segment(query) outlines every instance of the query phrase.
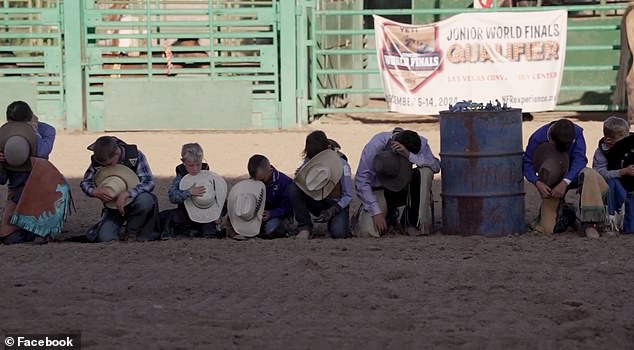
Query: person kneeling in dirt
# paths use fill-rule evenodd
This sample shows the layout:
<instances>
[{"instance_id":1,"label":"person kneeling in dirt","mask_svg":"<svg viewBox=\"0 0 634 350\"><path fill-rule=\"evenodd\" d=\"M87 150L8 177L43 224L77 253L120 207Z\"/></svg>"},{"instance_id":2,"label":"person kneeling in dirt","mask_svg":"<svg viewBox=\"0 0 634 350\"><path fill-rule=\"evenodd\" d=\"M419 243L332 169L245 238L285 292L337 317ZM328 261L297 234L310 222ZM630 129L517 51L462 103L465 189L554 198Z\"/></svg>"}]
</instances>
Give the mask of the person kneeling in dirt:
<instances>
[{"instance_id":1,"label":"person kneeling in dirt","mask_svg":"<svg viewBox=\"0 0 634 350\"><path fill-rule=\"evenodd\" d=\"M605 221L606 211L604 200L607 196L608 186L603 177L593 169L587 168L586 145L582 128L565 118L545 125L536 130L530 137L523 158L523 173L527 180L534 184L542 199L541 207L536 229L545 233L556 233L563 232L569 227L575 225L576 217L573 210L569 209L563 200L568 190L578 188L581 195L580 202L580 221L586 235L590 237L599 237L597 226Z\"/></svg>"},{"instance_id":2,"label":"person kneeling in dirt","mask_svg":"<svg viewBox=\"0 0 634 350\"><path fill-rule=\"evenodd\" d=\"M603 122L603 136L594 154L592 167L603 176L609 186L608 201L608 222L613 233L634 233L634 206L632 201L634 188L634 160L630 151L634 146L634 135L630 135L628 122L624 119L612 115Z\"/></svg>"},{"instance_id":3,"label":"person kneeling in dirt","mask_svg":"<svg viewBox=\"0 0 634 350\"><path fill-rule=\"evenodd\" d=\"M177 208L165 210L160 212L162 239L168 239L177 234L188 233L192 230L196 230L199 235L206 238L224 238L226 234L223 227L223 217L226 212L227 184L223 177L209 170L209 165L203 162L204 156L202 147L197 143L189 143L182 146L181 153L181 164L176 167L176 176L173 180L168 191L168 195L171 203L177 204Z\"/></svg>"},{"instance_id":4,"label":"person kneeling in dirt","mask_svg":"<svg viewBox=\"0 0 634 350\"><path fill-rule=\"evenodd\" d=\"M349 238L349 205L352 199L352 187L351 172L349 164L338 152L334 150L326 135L323 131L314 131L307 136L304 152L304 161L296 173L294 181L289 188L289 195L299 232L296 238L301 239L310 239L312 232L313 224L311 214L317 216L314 222L327 223L329 233L332 238Z\"/></svg>"},{"instance_id":5,"label":"person kneeling in dirt","mask_svg":"<svg viewBox=\"0 0 634 350\"><path fill-rule=\"evenodd\" d=\"M293 181L288 176L271 165L269 160L263 155L256 154L249 159L247 167L248 172L251 179L264 183L266 190L265 205L263 215L263 222L258 237L266 239L287 237L291 219L293 215L293 211L289 197L289 188Z\"/></svg>"},{"instance_id":6,"label":"person kneeling in dirt","mask_svg":"<svg viewBox=\"0 0 634 350\"><path fill-rule=\"evenodd\" d=\"M65 209L57 210L55 203L55 197L41 197L43 187L46 194L46 187L53 185L53 195L58 185L68 187L56 168L46 161L52 151L56 133L55 127L40 121L25 101L14 101L6 107L6 122L0 129L0 184L7 184L8 188L0 232L0 242L7 244L13 244L29 242L41 243L47 243L51 236L42 234L46 229L35 222L30 223L30 229L25 229L23 224L15 223L16 219L21 215L18 206L25 205L29 207L30 215L23 215L34 218L33 212L47 213L51 207L56 209L53 216L48 220L49 224L58 226L61 231L61 224L65 218L66 213ZM69 202L70 192L60 191L64 203ZM24 198L31 195L38 200L28 204ZM59 183L46 183L45 179L51 180L53 178L60 179ZM31 176L37 163L42 163L43 167L37 167L33 179ZM38 216L41 221L45 221L44 216ZM36 232L35 227L40 228L40 232Z\"/></svg>"},{"instance_id":7,"label":"person kneeling in dirt","mask_svg":"<svg viewBox=\"0 0 634 350\"><path fill-rule=\"evenodd\" d=\"M88 241L99 242L105 242L117 240L126 240L129 234L135 234L137 241L149 241L158 239L160 235L155 229L158 219L158 204L156 196L152 192L155 186L150 167L144 154L134 145L128 144L112 136L104 136L99 138L87 148L93 152L90 165L86 171L79 186L87 196L99 199L104 205L100 221L87 232ZM127 222L125 234L120 235L120 227Z\"/></svg>"},{"instance_id":8,"label":"person kneeling in dirt","mask_svg":"<svg viewBox=\"0 0 634 350\"><path fill-rule=\"evenodd\" d=\"M391 132L382 132L374 136L363 149L355 179L357 195L362 204L355 216L353 223L356 235L378 237L388 231L388 226L396 226L400 225L411 235L430 234L432 224L429 213L431 188L434 173L440 172L440 162L433 154L426 138L420 136L414 131L396 128ZM405 209L399 221L399 209L403 205ZM417 166L412 169L412 163Z\"/></svg>"}]
</instances>

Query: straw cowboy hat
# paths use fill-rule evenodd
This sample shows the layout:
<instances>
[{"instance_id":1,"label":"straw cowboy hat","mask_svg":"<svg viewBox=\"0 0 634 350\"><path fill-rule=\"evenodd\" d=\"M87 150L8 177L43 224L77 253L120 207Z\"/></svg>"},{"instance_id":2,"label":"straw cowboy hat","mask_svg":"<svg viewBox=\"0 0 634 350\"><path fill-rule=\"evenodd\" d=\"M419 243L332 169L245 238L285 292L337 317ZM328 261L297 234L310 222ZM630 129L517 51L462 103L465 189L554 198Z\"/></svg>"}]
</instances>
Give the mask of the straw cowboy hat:
<instances>
[{"instance_id":1,"label":"straw cowboy hat","mask_svg":"<svg viewBox=\"0 0 634 350\"><path fill-rule=\"evenodd\" d=\"M124 165L120 164L104 167L97 171L94 177L94 181L97 187L102 187L113 200L105 203L106 208L117 209L116 201L116 197L123 192L134 187L140 183L139 179L136 173ZM132 198L128 198L124 204L127 205L134 200Z\"/></svg>"},{"instance_id":2,"label":"straw cowboy hat","mask_svg":"<svg viewBox=\"0 0 634 350\"><path fill-rule=\"evenodd\" d=\"M35 131L31 125L21 122L6 122L0 129L0 149L4 154L6 162L4 166L6 169L14 171L27 171L31 169L30 157L35 154L36 146L36 136Z\"/></svg>"},{"instance_id":3,"label":"straw cowboy hat","mask_svg":"<svg viewBox=\"0 0 634 350\"><path fill-rule=\"evenodd\" d=\"M219 218L221 214L227 195L227 185L225 180L219 175L213 172L207 170L203 170L193 176L189 174L185 175L180 181L179 186L179 190L186 190L194 186L205 186L205 193L200 196L191 196L183 202L191 220L200 223L209 223Z\"/></svg>"},{"instance_id":4,"label":"straw cowboy hat","mask_svg":"<svg viewBox=\"0 0 634 350\"><path fill-rule=\"evenodd\" d=\"M343 167L340 156L334 150L324 150L309 160L298 172L294 180L298 187L309 196L316 200L321 200L327 197L337 185L343 174Z\"/></svg>"},{"instance_id":5,"label":"straw cowboy hat","mask_svg":"<svg viewBox=\"0 0 634 350\"><path fill-rule=\"evenodd\" d=\"M382 186L387 189L394 192L398 192L404 189L409 183L411 179L412 164L403 156L390 150L385 150L376 154L376 155L373 161L373 167Z\"/></svg>"},{"instance_id":6,"label":"straw cowboy hat","mask_svg":"<svg viewBox=\"0 0 634 350\"><path fill-rule=\"evenodd\" d=\"M229 193L227 204L229 217L234 231L239 234L246 237L254 237L259 234L262 221L266 197L266 191L264 183L250 179L246 179L234 185Z\"/></svg>"}]
</instances>

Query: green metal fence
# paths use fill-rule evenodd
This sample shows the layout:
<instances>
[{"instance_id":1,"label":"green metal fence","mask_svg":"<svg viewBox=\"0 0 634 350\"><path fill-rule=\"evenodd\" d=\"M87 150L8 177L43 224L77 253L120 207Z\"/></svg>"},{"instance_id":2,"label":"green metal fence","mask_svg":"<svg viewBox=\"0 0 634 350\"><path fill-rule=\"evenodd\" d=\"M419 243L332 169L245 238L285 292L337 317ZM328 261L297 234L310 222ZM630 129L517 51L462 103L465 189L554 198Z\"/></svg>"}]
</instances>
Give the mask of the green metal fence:
<instances>
[{"instance_id":1,"label":"green metal fence","mask_svg":"<svg viewBox=\"0 0 634 350\"><path fill-rule=\"evenodd\" d=\"M0 107L17 98L30 102L39 116L59 128L91 130L210 129L285 128L305 123L314 115L329 113L384 112L383 108L368 108L369 99L384 97L375 57L373 31L363 26L364 15L406 15L414 23L430 23L458 13L478 10L466 8L472 0L412 1L412 8L389 10L366 10L361 0L0 0ZM601 0L579 5L498 9L502 11L528 11L564 8L570 13L567 54L558 110L622 110L624 106L613 106L610 101L618 68L620 15L627 4Z\"/></svg>"},{"instance_id":2,"label":"green metal fence","mask_svg":"<svg viewBox=\"0 0 634 350\"><path fill-rule=\"evenodd\" d=\"M282 127L278 109L280 93L278 53L278 1L222 1L218 0L186 1L147 0L143 1L84 1L85 77L87 95L87 118L89 130L138 129L191 129L258 128ZM119 90L123 89L134 95L138 87L157 90L151 95L162 100L158 105L146 106L144 120L140 121L126 112L142 97L148 97L147 91L138 91L138 96L126 96L116 95ZM201 87L207 91L207 96L201 95L197 101L179 98L184 92L194 96ZM165 106L178 105L166 113ZM118 100L123 104L116 108L112 105ZM242 123L235 123L236 118L244 119ZM181 118L180 123L175 123L173 118Z\"/></svg>"},{"instance_id":3,"label":"green metal fence","mask_svg":"<svg viewBox=\"0 0 634 350\"><path fill-rule=\"evenodd\" d=\"M0 5L0 106L5 106L13 100L19 99L28 101L40 117L58 127L65 127L64 113L65 109L64 86L64 69L62 60L63 42L63 22L62 9L59 1L52 0L46 1L15 1L1 0Z\"/></svg>"},{"instance_id":4,"label":"green metal fence","mask_svg":"<svg viewBox=\"0 0 634 350\"><path fill-rule=\"evenodd\" d=\"M375 57L373 29L364 29L360 19L373 14L385 16L396 15L410 15L414 24L428 23L459 13L492 10L466 8L467 1L462 1L465 6L459 8L454 1L433 2L429 1L416 1L412 9L369 10L355 7L348 1L303 1L299 14L299 28L306 27L305 31L300 33L298 56L310 62L298 73L299 85L306 86L300 99L302 112L310 116L328 113L344 113L385 112L384 108L365 107L371 97L381 97L383 93ZM627 3L607 4L605 0L591 4L558 6L499 8L495 11L531 11L565 9L569 12L568 41L563 80L557 109L587 111L622 110L623 106L613 105L610 101L618 68L620 16ZM335 46L333 38L337 38Z\"/></svg>"}]
</instances>

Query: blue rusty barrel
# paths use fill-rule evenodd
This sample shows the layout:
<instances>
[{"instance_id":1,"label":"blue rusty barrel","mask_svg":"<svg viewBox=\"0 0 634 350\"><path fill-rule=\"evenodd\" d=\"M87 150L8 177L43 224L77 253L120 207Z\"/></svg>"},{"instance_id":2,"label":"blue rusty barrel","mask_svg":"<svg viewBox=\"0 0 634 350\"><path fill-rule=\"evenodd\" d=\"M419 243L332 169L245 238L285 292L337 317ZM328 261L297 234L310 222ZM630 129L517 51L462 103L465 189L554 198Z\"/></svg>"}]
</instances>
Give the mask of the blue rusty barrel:
<instances>
[{"instance_id":1,"label":"blue rusty barrel","mask_svg":"<svg viewBox=\"0 0 634 350\"><path fill-rule=\"evenodd\" d=\"M501 111L479 111L457 112L441 111L440 116L442 175L442 195L443 233L450 234L496 236L526 232L524 190L522 168L522 116L520 108Z\"/></svg>"}]
</instances>

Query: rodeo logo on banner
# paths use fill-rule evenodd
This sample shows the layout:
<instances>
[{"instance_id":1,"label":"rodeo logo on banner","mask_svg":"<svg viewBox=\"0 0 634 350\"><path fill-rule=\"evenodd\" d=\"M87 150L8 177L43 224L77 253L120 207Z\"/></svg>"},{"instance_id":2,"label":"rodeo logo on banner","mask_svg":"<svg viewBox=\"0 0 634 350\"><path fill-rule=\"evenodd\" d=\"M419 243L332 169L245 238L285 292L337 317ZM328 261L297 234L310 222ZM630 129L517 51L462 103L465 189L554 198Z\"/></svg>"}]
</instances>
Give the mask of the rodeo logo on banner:
<instances>
[{"instance_id":1,"label":"rodeo logo on banner","mask_svg":"<svg viewBox=\"0 0 634 350\"><path fill-rule=\"evenodd\" d=\"M525 112L549 111L554 109L561 84L565 55L567 24L567 12L563 10L552 11L512 13L507 12L460 14L443 21L427 25L409 25L394 22L374 15L377 53L387 103L390 111L411 114L435 114L462 100L482 102L499 100L515 108L521 108Z\"/></svg>"}]
</instances>

